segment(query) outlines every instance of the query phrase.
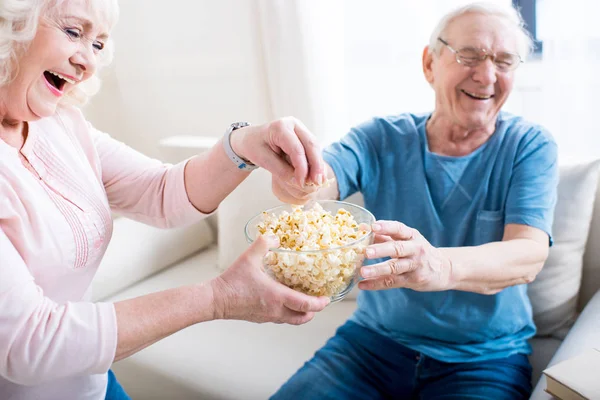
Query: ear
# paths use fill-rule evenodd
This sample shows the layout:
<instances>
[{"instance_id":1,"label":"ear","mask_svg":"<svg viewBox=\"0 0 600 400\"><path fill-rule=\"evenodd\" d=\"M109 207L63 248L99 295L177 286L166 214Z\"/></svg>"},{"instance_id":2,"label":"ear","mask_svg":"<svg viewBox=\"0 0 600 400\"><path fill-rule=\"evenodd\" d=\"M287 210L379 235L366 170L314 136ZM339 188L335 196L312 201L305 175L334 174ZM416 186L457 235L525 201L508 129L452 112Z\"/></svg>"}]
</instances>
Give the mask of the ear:
<instances>
[{"instance_id":1,"label":"ear","mask_svg":"<svg viewBox=\"0 0 600 400\"><path fill-rule=\"evenodd\" d=\"M433 73L433 51L429 51L429 46L426 46L423 51L422 58L422 66L424 75L428 83L432 85L434 80Z\"/></svg>"}]
</instances>

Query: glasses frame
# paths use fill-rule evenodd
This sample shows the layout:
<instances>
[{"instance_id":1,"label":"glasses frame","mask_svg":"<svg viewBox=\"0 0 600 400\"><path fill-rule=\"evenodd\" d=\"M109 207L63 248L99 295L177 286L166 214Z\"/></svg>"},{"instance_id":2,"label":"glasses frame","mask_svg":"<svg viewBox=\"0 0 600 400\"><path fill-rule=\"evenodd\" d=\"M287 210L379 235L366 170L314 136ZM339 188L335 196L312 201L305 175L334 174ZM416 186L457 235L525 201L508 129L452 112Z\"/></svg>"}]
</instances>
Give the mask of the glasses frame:
<instances>
[{"instance_id":1,"label":"glasses frame","mask_svg":"<svg viewBox=\"0 0 600 400\"><path fill-rule=\"evenodd\" d=\"M457 50L450 46L449 43L440 37L436 38L451 51L455 56L457 63L471 68L477 66L487 58L489 57L492 61L497 70L504 72L508 72L513 71L518 68L518 66L524 63L524 61L518 53L503 52L504 54L508 54L518 57L518 62L513 64L508 67L500 67L496 62L497 53L491 53L484 49L477 49L480 53L480 57L476 60L474 65L467 65L462 62L460 58L459 53L462 49Z\"/></svg>"}]
</instances>

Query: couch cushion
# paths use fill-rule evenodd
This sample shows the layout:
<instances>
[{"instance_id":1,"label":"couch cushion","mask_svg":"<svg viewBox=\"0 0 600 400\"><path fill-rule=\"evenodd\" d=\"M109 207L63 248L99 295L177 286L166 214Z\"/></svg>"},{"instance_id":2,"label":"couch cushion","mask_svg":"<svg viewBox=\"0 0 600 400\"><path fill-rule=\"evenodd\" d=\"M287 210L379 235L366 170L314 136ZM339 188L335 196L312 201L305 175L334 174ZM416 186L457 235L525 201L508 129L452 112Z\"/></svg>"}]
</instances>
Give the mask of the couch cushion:
<instances>
[{"instance_id":1,"label":"couch cushion","mask_svg":"<svg viewBox=\"0 0 600 400\"><path fill-rule=\"evenodd\" d=\"M565 360L576 356L592 348L600 348L600 337L597 332L600 332L600 318L597 317L600 315L600 292L598 292L588 303L565 339L548 364L546 368ZM530 400L550 400L554 398L543 391L547 382L545 376L541 375L532 395Z\"/></svg>"},{"instance_id":2,"label":"couch cushion","mask_svg":"<svg viewBox=\"0 0 600 400\"><path fill-rule=\"evenodd\" d=\"M215 235L205 220L187 227L170 229L161 229L153 227L122 217L117 217L114 222L113 236L93 282L93 297L94 301L103 299L131 285L214 243Z\"/></svg>"},{"instance_id":3,"label":"couch cushion","mask_svg":"<svg viewBox=\"0 0 600 400\"><path fill-rule=\"evenodd\" d=\"M214 321L195 325L158 342L136 354L112 365L117 377L132 398L137 399L205 399L209 400L266 399L312 356L350 315L355 308L355 302L338 302L329 306L309 323L299 326L271 324L257 324L241 321ZM217 249L213 246L129 288L109 300L114 301L138 296L146 293L208 280L220 274L217 264Z\"/></svg>"},{"instance_id":4,"label":"couch cushion","mask_svg":"<svg viewBox=\"0 0 600 400\"><path fill-rule=\"evenodd\" d=\"M529 356L529 360L532 366L532 385L535 386L539 380L542 374L542 371L546 368L562 342L561 340L550 337L536 337L529 340L534 352Z\"/></svg>"},{"instance_id":5,"label":"couch cushion","mask_svg":"<svg viewBox=\"0 0 600 400\"><path fill-rule=\"evenodd\" d=\"M593 296L600 290L600 202L600 184L596 196L596 198L591 225L584 257L582 276L582 281L579 299L578 309L582 310Z\"/></svg>"},{"instance_id":6,"label":"couch cushion","mask_svg":"<svg viewBox=\"0 0 600 400\"><path fill-rule=\"evenodd\" d=\"M558 189L558 199L555 211L553 229L554 245L550 248L549 256L542 270L534 282L529 285L528 292L532 303L534 316L539 335L560 334L557 332L565 332L564 327L572 323L575 316L582 275L583 256L589 232L598 180L599 162L594 161L588 163L573 165L565 165L560 167L560 179Z\"/></svg>"}]
</instances>

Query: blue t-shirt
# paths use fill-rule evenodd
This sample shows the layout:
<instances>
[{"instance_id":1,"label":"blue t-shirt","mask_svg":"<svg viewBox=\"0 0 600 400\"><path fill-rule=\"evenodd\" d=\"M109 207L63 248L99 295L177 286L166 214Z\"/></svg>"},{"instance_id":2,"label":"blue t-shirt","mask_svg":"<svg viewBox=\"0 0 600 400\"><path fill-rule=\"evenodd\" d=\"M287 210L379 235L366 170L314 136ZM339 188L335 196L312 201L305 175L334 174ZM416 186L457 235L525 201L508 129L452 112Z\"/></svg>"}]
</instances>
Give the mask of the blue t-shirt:
<instances>
[{"instance_id":1,"label":"blue t-shirt","mask_svg":"<svg viewBox=\"0 0 600 400\"><path fill-rule=\"evenodd\" d=\"M501 241L505 224L511 223L528 225L548 233L551 244L551 232L558 180L557 146L550 134L542 128L510 114L500 112L494 133L486 143L465 157L452 157L435 154L429 151L424 125L431 114L421 115L405 114L387 118L376 118L353 129L340 142L332 144L324 152L325 161L333 168L338 182L341 200L360 190L363 194L366 207L380 220L396 220L416 229L435 247L475 246L490 242ZM493 296L461 291L421 292L403 288L378 291L364 291L359 294L357 310L351 318L355 322L379 332L416 351L445 362L459 362L483 360L505 357L517 353L529 354L532 350L526 341L536 333L526 284L508 287Z\"/></svg>"}]
</instances>

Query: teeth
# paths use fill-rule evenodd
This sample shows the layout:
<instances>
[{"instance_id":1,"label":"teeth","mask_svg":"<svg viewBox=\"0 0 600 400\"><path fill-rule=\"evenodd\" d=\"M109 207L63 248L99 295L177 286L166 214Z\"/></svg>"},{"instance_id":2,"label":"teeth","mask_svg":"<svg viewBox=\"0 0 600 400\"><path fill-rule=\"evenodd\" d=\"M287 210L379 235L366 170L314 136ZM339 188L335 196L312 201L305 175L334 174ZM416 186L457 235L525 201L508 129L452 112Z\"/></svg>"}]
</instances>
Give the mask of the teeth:
<instances>
[{"instance_id":1,"label":"teeth","mask_svg":"<svg viewBox=\"0 0 600 400\"><path fill-rule=\"evenodd\" d=\"M465 91L464 90L462 91L469 95L478 99L488 99L492 97L492 95L484 96L486 95L479 95L471 92Z\"/></svg>"},{"instance_id":2,"label":"teeth","mask_svg":"<svg viewBox=\"0 0 600 400\"><path fill-rule=\"evenodd\" d=\"M75 84L77 82L60 74L56 72L52 71L47 71L50 73L62 79L71 84Z\"/></svg>"}]
</instances>

